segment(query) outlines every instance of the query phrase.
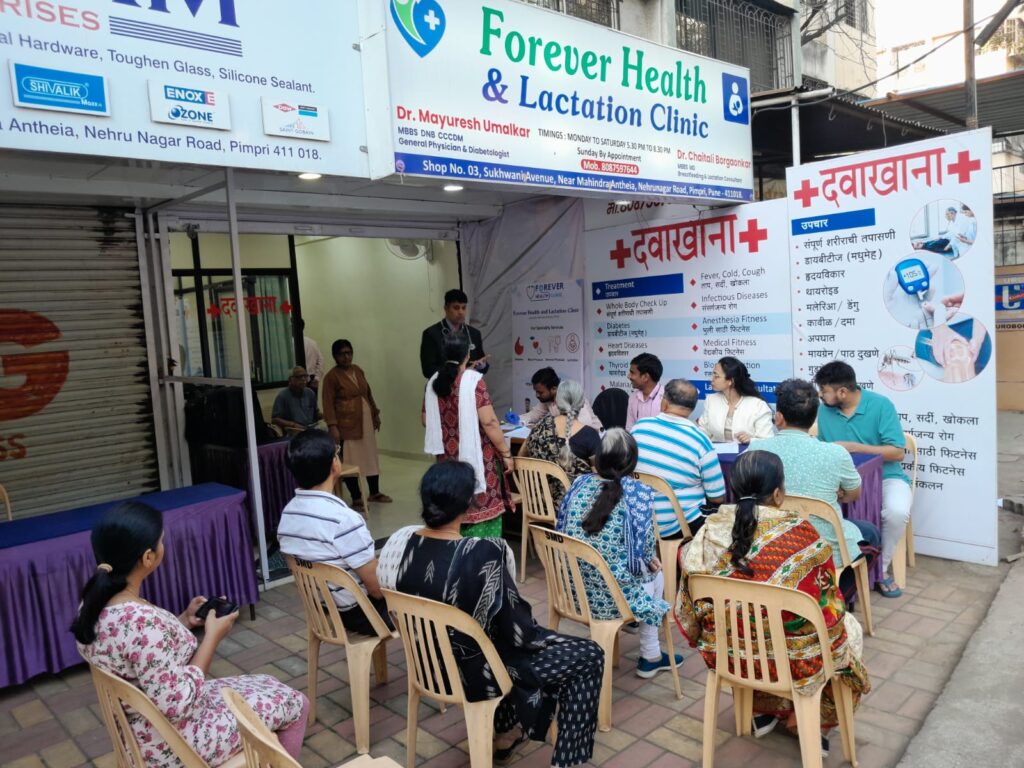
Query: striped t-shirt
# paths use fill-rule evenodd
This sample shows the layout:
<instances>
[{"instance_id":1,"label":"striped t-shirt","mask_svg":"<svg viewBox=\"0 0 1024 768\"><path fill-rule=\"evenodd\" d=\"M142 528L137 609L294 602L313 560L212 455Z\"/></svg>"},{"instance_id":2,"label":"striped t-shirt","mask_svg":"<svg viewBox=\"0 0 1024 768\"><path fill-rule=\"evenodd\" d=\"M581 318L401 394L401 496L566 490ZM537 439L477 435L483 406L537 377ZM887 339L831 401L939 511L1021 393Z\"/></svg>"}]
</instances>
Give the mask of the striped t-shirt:
<instances>
[{"instance_id":1,"label":"striped t-shirt","mask_svg":"<svg viewBox=\"0 0 1024 768\"><path fill-rule=\"evenodd\" d=\"M345 504L342 500L330 493L298 489L295 496L284 508L277 533L282 552L297 558L314 562L324 562L341 567L362 586L362 581L354 569L371 562L375 556L375 544L363 517ZM332 587L335 601L342 610L356 606L356 598L340 587Z\"/></svg>"},{"instance_id":2,"label":"striped t-shirt","mask_svg":"<svg viewBox=\"0 0 1024 768\"><path fill-rule=\"evenodd\" d=\"M638 444L639 458L636 471L652 474L663 478L673 487L687 522L695 521L700 515L700 506L709 498L724 497L725 484L717 453L708 437L688 418L662 413L656 416L639 420L631 431ZM667 537L681 530L668 498L660 494L655 496L655 508L660 534Z\"/></svg>"}]
</instances>

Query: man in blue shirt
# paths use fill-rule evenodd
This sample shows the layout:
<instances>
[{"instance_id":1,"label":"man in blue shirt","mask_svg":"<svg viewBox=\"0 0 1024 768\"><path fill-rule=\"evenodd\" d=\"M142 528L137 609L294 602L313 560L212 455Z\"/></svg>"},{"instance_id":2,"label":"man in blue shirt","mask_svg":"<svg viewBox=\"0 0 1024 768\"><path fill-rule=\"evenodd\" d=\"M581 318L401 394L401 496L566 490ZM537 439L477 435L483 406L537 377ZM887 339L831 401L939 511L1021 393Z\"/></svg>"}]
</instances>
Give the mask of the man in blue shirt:
<instances>
[{"instance_id":1,"label":"man in blue shirt","mask_svg":"<svg viewBox=\"0 0 1024 768\"><path fill-rule=\"evenodd\" d=\"M836 443L851 452L876 454L883 457L882 510L882 555L883 579L875 586L884 597L899 597L902 593L888 573L894 552L902 540L910 514L912 499L910 481L902 467L905 451L904 432L894 405L885 396L859 388L853 368L845 362L833 361L820 368L814 376L824 408L818 414L818 440Z\"/></svg>"},{"instance_id":2,"label":"man in blue shirt","mask_svg":"<svg viewBox=\"0 0 1024 768\"><path fill-rule=\"evenodd\" d=\"M309 377L302 366L294 366L288 381L288 387L280 391L274 402L272 412L272 422L289 434L294 435L316 424L320 416L317 408L315 391L307 387Z\"/></svg>"}]
</instances>

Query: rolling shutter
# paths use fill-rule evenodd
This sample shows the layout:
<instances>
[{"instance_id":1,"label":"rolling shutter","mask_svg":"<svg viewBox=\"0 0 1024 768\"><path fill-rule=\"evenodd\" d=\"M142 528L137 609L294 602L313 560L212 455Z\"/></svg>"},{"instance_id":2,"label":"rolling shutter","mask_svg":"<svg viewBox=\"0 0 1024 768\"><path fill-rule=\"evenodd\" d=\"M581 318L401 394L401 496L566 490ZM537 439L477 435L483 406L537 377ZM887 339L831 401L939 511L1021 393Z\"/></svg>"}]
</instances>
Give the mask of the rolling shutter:
<instances>
[{"instance_id":1,"label":"rolling shutter","mask_svg":"<svg viewBox=\"0 0 1024 768\"><path fill-rule=\"evenodd\" d=\"M9 493L16 519L157 490L159 486L148 373L135 224L124 209L108 208L11 206L0 205L0 481Z\"/></svg>"}]
</instances>

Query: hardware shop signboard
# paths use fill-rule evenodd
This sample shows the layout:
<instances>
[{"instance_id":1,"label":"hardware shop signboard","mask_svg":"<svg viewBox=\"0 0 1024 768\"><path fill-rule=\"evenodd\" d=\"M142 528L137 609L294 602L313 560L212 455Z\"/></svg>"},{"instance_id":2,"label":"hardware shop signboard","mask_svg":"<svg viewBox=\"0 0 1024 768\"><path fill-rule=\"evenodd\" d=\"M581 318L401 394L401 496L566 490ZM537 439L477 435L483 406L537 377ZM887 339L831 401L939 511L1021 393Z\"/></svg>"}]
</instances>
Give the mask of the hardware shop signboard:
<instances>
[{"instance_id":1,"label":"hardware shop signboard","mask_svg":"<svg viewBox=\"0 0 1024 768\"><path fill-rule=\"evenodd\" d=\"M656 44L561 14L510 0L389 0L387 12L379 21L386 29L394 168L373 169L386 176L393 173L569 190L591 195L608 194L738 202L753 200L748 72L744 68Z\"/></svg>"},{"instance_id":2,"label":"hardware shop signboard","mask_svg":"<svg viewBox=\"0 0 1024 768\"><path fill-rule=\"evenodd\" d=\"M362 84L355 0L304 0L299 4L266 0L77 0L64 4L34 0L0 1L0 147L288 171L310 171L366 177L369 169L361 146L366 145Z\"/></svg>"}]
</instances>

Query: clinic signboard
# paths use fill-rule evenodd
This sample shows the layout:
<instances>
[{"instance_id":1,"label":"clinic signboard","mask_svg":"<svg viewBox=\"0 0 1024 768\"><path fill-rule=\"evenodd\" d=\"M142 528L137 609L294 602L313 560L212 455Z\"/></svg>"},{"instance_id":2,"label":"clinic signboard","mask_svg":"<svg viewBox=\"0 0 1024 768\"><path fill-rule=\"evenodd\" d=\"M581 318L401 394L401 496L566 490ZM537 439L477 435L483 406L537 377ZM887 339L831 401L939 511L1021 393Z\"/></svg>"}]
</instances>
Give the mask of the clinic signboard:
<instances>
[{"instance_id":1,"label":"clinic signboard","mask_svg":"<svg viewBox=\"0 0 1024 768\"><path fill-rule=\"evenodd\" d=\"M752 181L749 81L747 69L660 45L562 14L511 0L388 0L388 11L378 21L385 27L393 165L376 175L398 174L506 184L568 192L741 202L753 200Z\"/></svg>"},{"instance_id":2,"label":"clinic signboard","mask_svg":"<svg viewBox=\"0 0 1024 768\"><path fill-rule=\"evenodd\" d=\"M0 77L0 147L271 170L316 172L368 177L356 0L305 0L301 3L283 3L272 0L79 0L64 4L26 0L0 3L0 54L6 66Z\"/></svg>"}]
</instances>

